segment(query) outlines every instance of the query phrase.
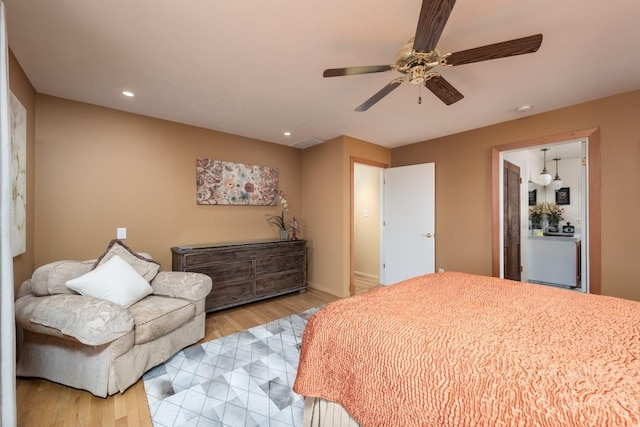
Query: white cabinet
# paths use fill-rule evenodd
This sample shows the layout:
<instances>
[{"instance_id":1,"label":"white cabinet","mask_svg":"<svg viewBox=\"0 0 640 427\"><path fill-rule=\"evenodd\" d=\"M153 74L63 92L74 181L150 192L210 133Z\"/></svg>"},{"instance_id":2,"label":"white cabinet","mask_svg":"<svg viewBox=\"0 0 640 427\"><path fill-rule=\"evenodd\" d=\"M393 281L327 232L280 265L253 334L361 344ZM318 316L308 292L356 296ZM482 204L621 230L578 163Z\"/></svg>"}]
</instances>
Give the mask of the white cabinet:
<instances>
[{"instance_id":1,"label":"white cabinet","mask_svg":"<svg viewBox=\"0 0 640 427\"><path fill-rule=\"evenodd\" d=\"M569 287L580 287L581 283L581 271L580 260L581 242L579 237L529 236L529 281L535 283L543 283L554 284Z\"/></svg>"}]
</instances>

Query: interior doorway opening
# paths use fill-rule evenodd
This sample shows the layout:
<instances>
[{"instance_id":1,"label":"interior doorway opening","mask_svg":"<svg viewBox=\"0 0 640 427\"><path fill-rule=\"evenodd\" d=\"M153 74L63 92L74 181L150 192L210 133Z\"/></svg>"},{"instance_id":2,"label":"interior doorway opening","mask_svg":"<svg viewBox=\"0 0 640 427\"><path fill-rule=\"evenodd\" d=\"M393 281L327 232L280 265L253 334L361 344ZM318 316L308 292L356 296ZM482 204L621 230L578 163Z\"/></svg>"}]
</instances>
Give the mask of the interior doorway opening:
<instances>
[{"instance_id":1,"label":"interior doorway opening","mask_svg":"<svg viewBox=\"0 0 640 427\"><path fill-rule=\"evenodd\" d=\"M391 168L386 168L379 164L363 163L375 166L372 181L378 180L379 188L375 193L379 198L365 206L357 207L356 192L363 192L356 180L356 168L360 162L352 158L351 179L351 257L350 294L355 295L357 245L362 248L368 244L367 250L377 258L377 265L370 269L368 275L372 276L379 270L377 285L392 285L409 278L435 272L435 163L428 163ZM370 218L374 206L379 206L380 216L370 224L370 229L364 233L377 234L376 239L377 243L372 243L368 235L364 245L358 244L356 220ZM378 228L373 230L377 221Z\"/></svg>"},{"instance_id":2,"label":"interior doorway opening","mask_svg":"<svg viewBox=\"0 0 640 427\"><path fill-rule=\"evenodd\" d=\"M381 244L383 189L383 172L389 165L365 159L351 157L351 204L350 212L351 222L350 255L350 277L349 292L351 296L362 293L380 286L381 265Z\"/></svg>"},{"instance_id":3,"label":"interior doorway opening","mask_svg":"<svg viewBox=\"0 0 640 427\"><path fill-rule=\"evenodd\" d=\"M522 171L519 183L507 179L507 175L503 175L503 241L504 255L502 260L505 278L527 282L578 290L584 292L588 291L586 252L588 245L582 245L583 235L585 240L588 223L586 204L587 198L586 149L588 142L585 138L574 141L568 141L506 152L502 154L503 164L510 164ZM514 195L525 202L516 206L513 202ZM507 195L507 183L516 194ZM517 275L515 265L511 265L515 258L519 261Z\"/></svg>"},{"instance_id":4,"label":"interior doorway opening","mask_svg":"<svg viewBox=\"0 0 640 427\"><path fill-rule=\"evenodd\" d=\"M579 270L578 282L580 291L595 293L600 293L601 268L600 259L601 250L600 237L600 137L598 128L580 131L497 146L492 149L492 274L497 277L502 277L504 264L504 222L502 192L502 167L504 159L511 161L518 157L508 153L519 153L524 156L543 147L558 147L570 143L576 143L584 149L578 161L583 172L582 178L578 178L580 189L574 181L573 187L583 193L579 209L574 208L570 214L576 222L572 226L579 226L580 244L571 246L574 251L579 247L580 253L573 252L576 261L574 268ZM536 177L545 166L541 163L519 161L526 167L522 174L523 178ZM531 233L528 213L528 203L523 203L522 220L523 241L529 242ZM540 190L541 202L555 202L556 192L554 188L550 187ZM556 274L548 264L558 257L550 250L544 249L541 254L546 256L543 263L546 270ZM535 272L524 262L522 280L536 282ZM531 254L535 249L526 245L521 245L522 260L531 260ZM528 199L530 188L529 179L523 179L523 201ZM540 188L531 188L537 195ZM558 281L545 279L540 282ZM554 173L556 169L549 164L551 168ZM557 237L562 241L566 237ZM534 184L537 179L531 179Z\"/></svg>"},{"instance_id":5,"label":"interior doorway opening","mask_svg":"<svg viewBox=\"0 0 640 427\"><path fill-rule=\"evenodd\" d=\"M382 205L383 169L378 167L364 164L356 163L354 167L354 176L353 223L354 257L353 270L355 290L355 294L363 293L380 286L381 274L381 256L380 252L381 242Z\"/></svg>"}]
</instances>

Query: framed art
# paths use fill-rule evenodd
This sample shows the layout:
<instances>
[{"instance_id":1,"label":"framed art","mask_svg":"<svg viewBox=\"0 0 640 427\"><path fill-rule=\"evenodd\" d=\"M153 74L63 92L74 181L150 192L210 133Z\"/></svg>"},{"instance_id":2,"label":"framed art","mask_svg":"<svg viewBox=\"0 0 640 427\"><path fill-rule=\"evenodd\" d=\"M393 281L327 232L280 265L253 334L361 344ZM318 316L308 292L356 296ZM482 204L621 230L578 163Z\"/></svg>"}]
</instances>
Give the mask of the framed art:
<instances>
[{"instance_id":1,"label":"framed art","mask_svg":"<svg viewBox=\"0 0 640 427\"><path fill-rule=\"evenodd\" d=\"M198 158L196 164L196 175L197 187L196 200L198 205L252 205L273 206L277 205L279 173L277 168L214 160L202 158Z\"/></svg>"},{"instance_id":2,"label":"framed art","mask_svg":"<svg viewBox=\"0 0 640 427\"><path fill-rule=\"evenodd\" d=\"M558 205L569 205L570 203L570 188L568 187L563 187L558 190L557 189L555 196L557 206Z\"/></svg>"},{"instance_id":3,"label":"framed art","mask_svg":"<svg viewBox=\"0 0 640 427\"><path fill-rule=\"evenodd\" d=\"M537 189L536 189L529 191L529 198L528 205L531 206L535 206L537 202Z\"/></svg>"},{"instance_id":4,"label":"framed art","mask_svg":"<svg viewBox=\"0 0 640 427\"><path fill-rule=\"evenodd\" d=\"M26 173L27 161L26 157L27 131L27 116L26 109L12 92L10 92L10 128L11 162L10 167L12 183L12 196L11 216L12 220L11 239L12 256L16 256L26 252Z\"/></svg>"}]
</instances>

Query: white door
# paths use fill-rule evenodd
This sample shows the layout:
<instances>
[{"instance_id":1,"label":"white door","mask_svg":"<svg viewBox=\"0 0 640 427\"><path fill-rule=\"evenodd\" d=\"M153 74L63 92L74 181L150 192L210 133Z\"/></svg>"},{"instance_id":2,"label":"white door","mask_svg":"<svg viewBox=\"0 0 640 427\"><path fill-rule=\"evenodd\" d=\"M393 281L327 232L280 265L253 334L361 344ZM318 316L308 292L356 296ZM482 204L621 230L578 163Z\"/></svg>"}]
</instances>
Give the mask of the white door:
<instances>
[{"instance_id":1,"label":"white door","mask_svg":"<svg viewBox=\"0 0 640 427\"><path fill-rule=\"evenodd\" d=\"M434 230L435 163L423 164L385 169L384 198L381 281L382 285L390 285L406 279L434 272L435 235Z\"/></svg>"}]
</instances>

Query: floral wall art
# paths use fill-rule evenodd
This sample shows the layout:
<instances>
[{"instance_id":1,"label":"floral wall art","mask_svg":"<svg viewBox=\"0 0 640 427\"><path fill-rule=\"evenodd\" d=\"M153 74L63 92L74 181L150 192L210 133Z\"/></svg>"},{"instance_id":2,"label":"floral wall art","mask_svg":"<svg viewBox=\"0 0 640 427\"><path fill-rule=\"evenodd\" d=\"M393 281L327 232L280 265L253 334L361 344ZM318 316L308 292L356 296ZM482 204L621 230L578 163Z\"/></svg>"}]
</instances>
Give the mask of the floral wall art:
<instances>
[{"instance_id":1,"label":"floral wall art","mask_svg":"<svg viewBox=\"0 0 640 427\"><path fill-rule=\"evenodd\" d=\"M197 203L203 205L266 205L273 206L277 204L278 198L278 169L273 167L261 166L207 159L203 158L197 158Z\"/></svg>"},{"instance_id":2,"label":"floral wall art","mask_svg":"<svg viewBox=\"0 0 640 427\"><path fill-rule=\"evenodd\" d=\"M12 256L16 256L26 252L26 128L26 110L14 94L10 92L10 133L11 155L11 165L10 169L12 182L12 219L11 238Z\"/></svg>"}]
</instances>

